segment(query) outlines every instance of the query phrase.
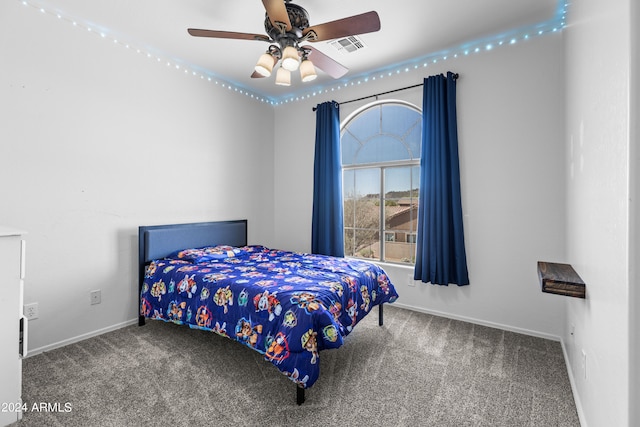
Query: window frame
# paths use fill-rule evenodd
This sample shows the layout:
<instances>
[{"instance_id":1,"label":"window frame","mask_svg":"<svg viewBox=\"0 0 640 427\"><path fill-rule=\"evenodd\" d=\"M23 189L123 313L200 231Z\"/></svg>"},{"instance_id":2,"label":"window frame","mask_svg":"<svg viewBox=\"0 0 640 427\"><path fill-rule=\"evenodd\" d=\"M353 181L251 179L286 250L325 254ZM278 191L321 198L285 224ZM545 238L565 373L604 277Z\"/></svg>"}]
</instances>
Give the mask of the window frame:
<instances>
[{"instance_id":1,"label":"window frame","mask_svg":"<svg viewBox=\"0 0 640 427\"><path fill-rule=\"evenodd\" d=\"M386 229L385 212L385 175L386 169L402 167L411 170L411 168L420 166L420 158L415 158L408 160L396 160L385 162L375 162L364 164L357 164L345 166L342 162L342 153L341 156L341 171L343 175L343 190L344 188L344 179L345 171L352 171L360 169L379 169L380 191L378 200L380 209L378 230L379 238L379 256L372 260L379 262L402 265L415 265L416 249L416 240L417 229L405 232L407 237L413 234L413 242L406 242L414 245L414 253L410 262L403 262L386 259L386 248L385 246L387 234L394 231ZM347 116L340 124L340 135L341 153L342 151L342 139L348 125L359 116L369 110L384 105L399 105L414 110L422 117L422 109L415 105L406 101L395 99L387 99L383 100L376 100L360 107ZM353 227L348 227L355 233L360 229ZM344 213L344 205L345 201L343 192L342 208ZM347 256L362 259L354 255L345 255ZM343 225L343 234L347 228ZM398 240L394 238L394 243ZM419 178L417 183L419 186Z\"/></svg>"}]
</instances>

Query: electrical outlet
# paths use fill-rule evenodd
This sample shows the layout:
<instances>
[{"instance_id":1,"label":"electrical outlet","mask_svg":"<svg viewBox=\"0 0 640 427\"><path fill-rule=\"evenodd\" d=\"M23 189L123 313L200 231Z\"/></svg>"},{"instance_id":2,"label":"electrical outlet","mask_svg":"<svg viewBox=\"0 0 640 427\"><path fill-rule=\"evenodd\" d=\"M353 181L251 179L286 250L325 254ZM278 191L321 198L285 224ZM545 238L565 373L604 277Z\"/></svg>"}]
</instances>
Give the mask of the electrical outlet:
<instances>
[{"instance_id":1,"label":"electrical outlet","mask_svg":"<svg viewBox=\"0 0 640 427\"><path fill-rule=\"evenodd\" d=\"M29 320L33 320L38 318L39 314L38 305L38 303L30 303L32 304L27 304L23 306L23 313L25 317Z\"/></svg>"},{"instance_id":2,"label":"electrical outlet","mask_svg":"<svg viewBox=\"0 0 640 427\"><path fill-rule=\"evenodd\" d=\"M90 295L91 305L101 304L101 290L95 290L90 292Z\"/></svg>"}]
</instances>

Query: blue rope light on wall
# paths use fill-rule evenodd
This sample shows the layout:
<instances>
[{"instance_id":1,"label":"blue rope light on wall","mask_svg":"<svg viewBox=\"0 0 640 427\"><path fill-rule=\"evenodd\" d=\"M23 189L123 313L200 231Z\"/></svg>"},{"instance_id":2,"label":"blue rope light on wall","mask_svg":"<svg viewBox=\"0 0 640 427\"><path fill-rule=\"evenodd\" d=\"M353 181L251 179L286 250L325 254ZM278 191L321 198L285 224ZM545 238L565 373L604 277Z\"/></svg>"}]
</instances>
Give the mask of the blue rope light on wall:
<instances>
[{"instance_id":1,"label":"blue rope light on wall","mask_svg":"<svg viewBox=\"0 0 640 427\"><path fill-rule=\"evenodd\" d=\"M112 35L110 31L98 25L74 19L59 12L45 8L32 0L18 0L19 2L40 12L55 17L61 21L87 31L121 47L132 50L153 60L162 65L174 68L179 71L256 101L275 106L306 100L317 96L331 93L350 87L356 86L383 79L387 79L421 69L445 61L489 51L505 46L509 46L539 36L562 31L566 25L566 16L568 8L568 0L559 0L554 18L529 27L523 28L467 43L405 62L398 63L370 72L348 77L338 82L310 89L303 94L289 95L274 98L248 89L242 84L219 76L214 73L176 58L171 58L159 53L152 48L144 48L136 46Z\"/></svg>"}]
</instances>

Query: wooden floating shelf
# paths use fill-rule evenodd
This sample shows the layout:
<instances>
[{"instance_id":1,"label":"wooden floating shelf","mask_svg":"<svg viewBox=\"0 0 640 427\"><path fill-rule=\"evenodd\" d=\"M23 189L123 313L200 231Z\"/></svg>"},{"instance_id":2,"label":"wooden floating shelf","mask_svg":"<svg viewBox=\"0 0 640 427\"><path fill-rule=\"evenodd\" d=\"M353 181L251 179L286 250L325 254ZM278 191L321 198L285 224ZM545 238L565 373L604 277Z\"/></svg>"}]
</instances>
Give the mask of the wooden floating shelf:
<instances>
[{"instance_id":1,"label":"wooden floating shelf","mask_svg":"<svg viewBox=\"0 0 640 427\"><path fill-rule=\"evenodd\" d=\"M538 261L538 274L543 292L580 298L585 298L586 290L586 285L570 264L553 263Z\"/></svg>"}]
</instances>

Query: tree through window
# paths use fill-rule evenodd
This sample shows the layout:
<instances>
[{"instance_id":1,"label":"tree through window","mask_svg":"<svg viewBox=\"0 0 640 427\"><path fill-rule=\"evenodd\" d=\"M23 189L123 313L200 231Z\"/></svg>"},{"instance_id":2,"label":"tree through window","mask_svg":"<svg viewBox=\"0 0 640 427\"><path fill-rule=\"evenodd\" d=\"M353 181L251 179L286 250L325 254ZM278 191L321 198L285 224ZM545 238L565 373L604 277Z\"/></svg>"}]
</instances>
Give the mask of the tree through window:
<instances>
[{"instance_id":1,"label":"tree through window","mask_svg":"<svg viewBox=\"0 0 640 427\"><path fill-rule=\"evenodd\" d=\"M403 101L378 101L364 107L350 115L342 125L341 141L343 177L344 229L345 255L382 261L409 264L415 263L419 184L422 123L421 111L416 107Z\"/></svg>"}]
</instances>

